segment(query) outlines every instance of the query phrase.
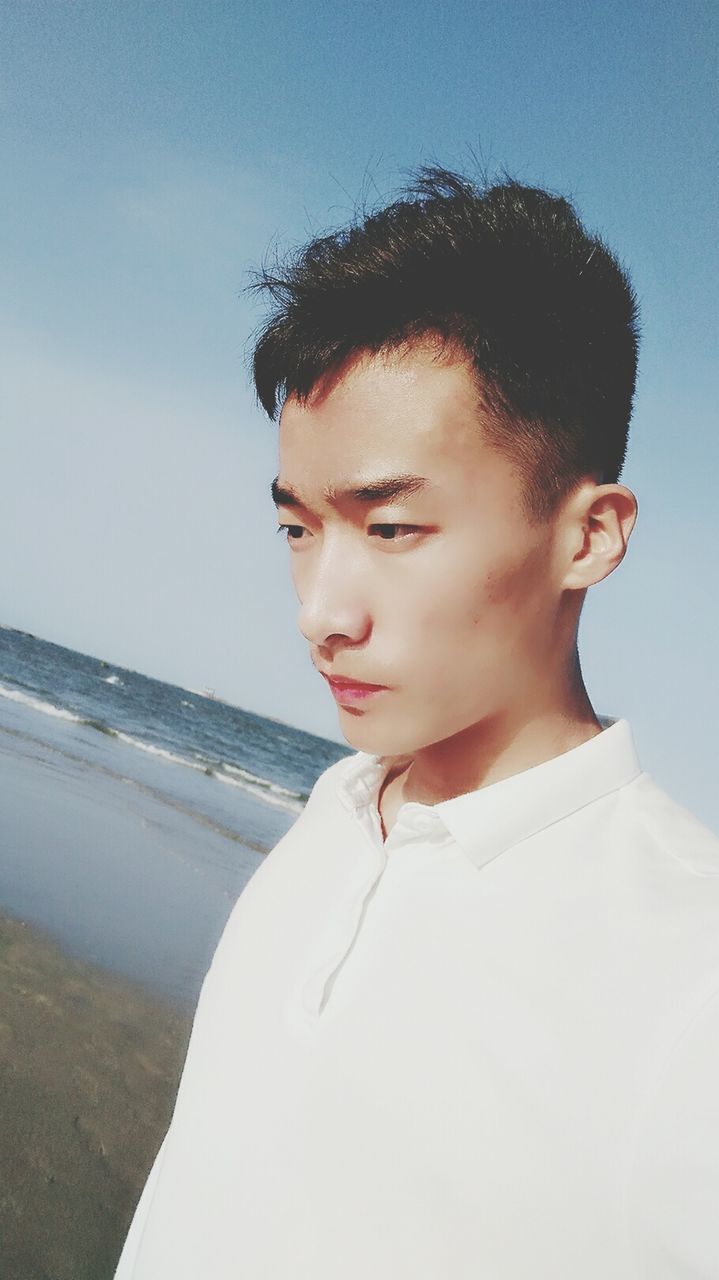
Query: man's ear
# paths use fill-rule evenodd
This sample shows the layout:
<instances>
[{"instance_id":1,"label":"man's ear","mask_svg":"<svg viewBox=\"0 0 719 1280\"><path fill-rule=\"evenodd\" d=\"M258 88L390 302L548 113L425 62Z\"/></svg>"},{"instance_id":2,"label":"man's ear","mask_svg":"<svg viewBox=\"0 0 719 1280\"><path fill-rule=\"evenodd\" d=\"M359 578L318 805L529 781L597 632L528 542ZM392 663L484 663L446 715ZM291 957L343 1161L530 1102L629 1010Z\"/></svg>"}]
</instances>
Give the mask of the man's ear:
<instances>
[{"instance_id":1,"label":"man's ear","mask_svg":"<svg viewBox=\"0 0 719 1280\"><path fill-rule=\"evenodd\" d=\"M565 511L567 538L567 569L562 586L566 589L585 589L607 577L618 565L624 557L629 539L637 518L637 501L635 495L625 486L618 484L597 484L587 480L572 496Z\"/></svg>"}]
</instances>

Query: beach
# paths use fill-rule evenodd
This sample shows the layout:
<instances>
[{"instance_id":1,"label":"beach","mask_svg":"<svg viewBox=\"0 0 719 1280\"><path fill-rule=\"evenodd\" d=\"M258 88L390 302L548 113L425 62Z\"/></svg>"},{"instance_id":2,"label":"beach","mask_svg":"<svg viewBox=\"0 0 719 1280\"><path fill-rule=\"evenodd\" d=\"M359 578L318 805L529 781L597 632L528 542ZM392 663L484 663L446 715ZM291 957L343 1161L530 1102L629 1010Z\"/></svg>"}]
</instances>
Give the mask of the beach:
<instances>
[{"instance_id":1,"label":"beach","mask_svg":"<svg viewBox=\"0 0 719 1280\"><path fill-rule=\"evenodd\" d=\"M104 971L72 958L42 932L18 920L0 916L0 1273L4 1280L104 1280L112 1276L138 1195L169 1121L189 1035L191 1019Z\"/></svg>"},{"instance_id":2,"label":"beach","mask_svg":"<svg viewBox=\"0 0 719 1280\"><path fill-rule=\"evenodd\" d=\"M121 779L122 752L100 738L101 757L89 761L76 725L47 723L29 708L3 708L5 723L0 725L0 891L0 1275L3 1280L111 1280L135 1204L171 1116L199 988L218 935L245 874L233 884L197 871L196 846L212 858L228 841L155 795L143 760L145 783Z\"/></svg>"},{"instance_id":3,"label":"beach","mask_svg":"<svg viewBox=\"0 0 719 1280\"><path fill-rule=\"evenodd\" d=\"M19 633L2 630L0 645L0 1280L112 1280L132 1213L171 1116L199 992L226 919L248 880L300 811L313 780L342 749L297 730Z\"/></svg>"},{"instance_id":4,"label":"beach","mask_svg":"<svg viewBox=\"0 0 719 1280\"><path fill-rule=\"evenodd\" d=\"M210 820L213 779L167 760L154 758L89 727L21 705L0 703L0 1276L4 1280L111 1280L135 1205L170 1118L201 983L229 911L262 855Z\"/></svg>"}]
</instances>

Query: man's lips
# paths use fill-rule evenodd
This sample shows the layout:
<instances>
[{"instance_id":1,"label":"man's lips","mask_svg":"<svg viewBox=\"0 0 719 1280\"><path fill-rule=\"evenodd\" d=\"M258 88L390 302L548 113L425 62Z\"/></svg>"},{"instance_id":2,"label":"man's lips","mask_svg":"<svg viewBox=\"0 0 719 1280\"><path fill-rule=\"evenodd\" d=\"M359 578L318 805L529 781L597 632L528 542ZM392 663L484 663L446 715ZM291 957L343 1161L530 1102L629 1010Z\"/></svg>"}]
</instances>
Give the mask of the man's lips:
<instances>
[{"instance_id":1,"label":"man's lips","mask_svg":"<svg viewBox=\"0 0 719 1280\"><path fill-rule=\"evenodd\" d=\"M353 678L341 676L334 676L322 671L322 674L329 683L331 687L339 691L348 690L354 690L370 692L387 688L386 686L364 682Z\"/></svg>"},{"instance_id":2,"label":"man's lips","mask_svg":"<svg viewBox=\"0 0 719 1280\"><path fill-rule=\"evenodd\" d=\"M372 702L378 694L387 690L387 686L363 682L351 677L320 672L328 682L335 701L346 710L357 709Z\"/></svg>"}]
</instances>

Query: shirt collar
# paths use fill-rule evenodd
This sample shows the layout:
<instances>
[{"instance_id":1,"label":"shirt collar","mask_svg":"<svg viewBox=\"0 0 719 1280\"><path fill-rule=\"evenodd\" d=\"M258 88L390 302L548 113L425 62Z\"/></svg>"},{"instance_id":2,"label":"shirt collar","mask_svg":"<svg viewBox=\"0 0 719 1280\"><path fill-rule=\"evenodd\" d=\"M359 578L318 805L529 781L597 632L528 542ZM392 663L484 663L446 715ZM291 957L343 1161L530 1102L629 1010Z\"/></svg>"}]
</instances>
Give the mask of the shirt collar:
<instances>
[{"instance_id":1,"label":"shirt collar","mask_svg":"<svg viewBox=\"0 0 719 1280\"><path fill-rule=\"evenodd\" d=\"M396 823L425 837L431 830L445 837L448 832L476 866L481 867L511 847L629 783L641 773L630 726L626 719L599 718L603 731L569 751L508 778L432 806L409 802L401 807ZM376 806L380 788L389 766L387 760L360 751L350 758L339 781L342 801L365 824L368 810Z\"/></svg>"}]
</instances>

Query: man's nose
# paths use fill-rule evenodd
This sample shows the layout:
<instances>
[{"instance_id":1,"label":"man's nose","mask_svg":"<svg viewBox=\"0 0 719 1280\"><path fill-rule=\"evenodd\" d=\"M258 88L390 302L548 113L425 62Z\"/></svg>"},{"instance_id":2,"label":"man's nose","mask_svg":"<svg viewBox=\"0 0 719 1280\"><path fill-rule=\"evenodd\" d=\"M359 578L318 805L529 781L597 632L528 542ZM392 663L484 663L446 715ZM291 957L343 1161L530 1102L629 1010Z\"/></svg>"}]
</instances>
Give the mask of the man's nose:
<instances>
[{"instance_id":1,"label":"man's nose","mask_svg":"<svg viewBox=\"0 0 719 1280\"><path fill-rule=\"evenodd\" d=\"M335 637L350 641L355 644L360 643L368 634L371 623L358 568L354 568L344 549L336 544L334 548L326 547L302 583L297 583L300 606L298 622L300 631L310 644L317 647L325 645Z\"/></svg>"}]
</instances>

